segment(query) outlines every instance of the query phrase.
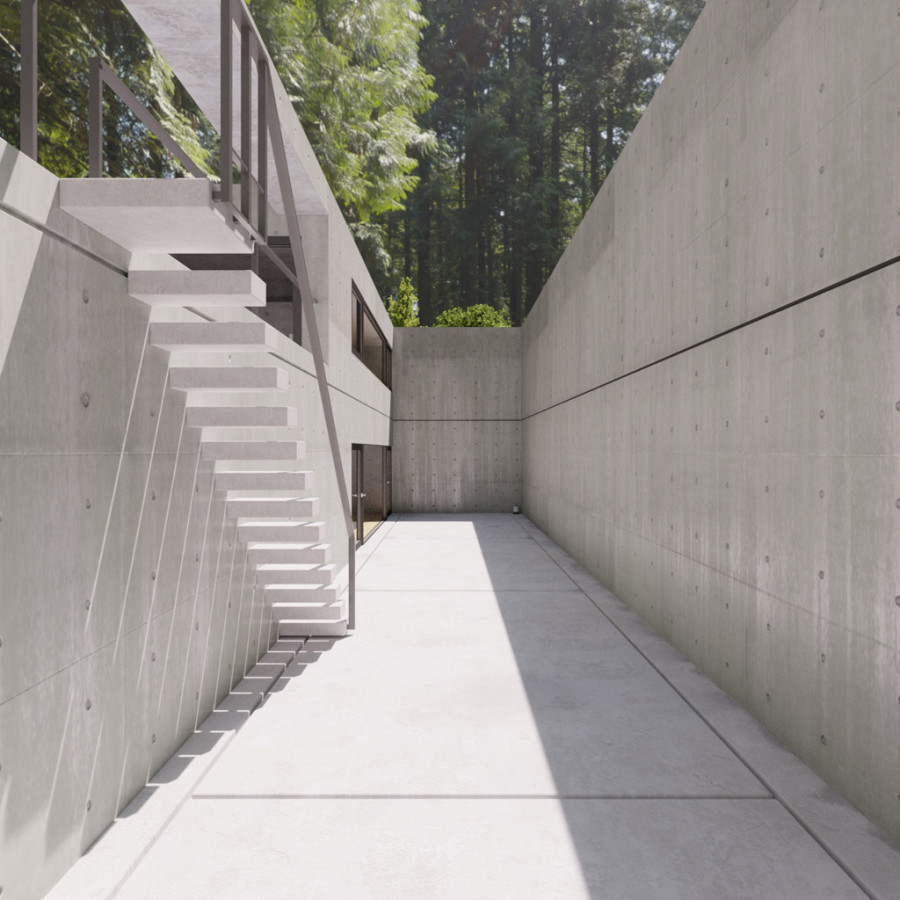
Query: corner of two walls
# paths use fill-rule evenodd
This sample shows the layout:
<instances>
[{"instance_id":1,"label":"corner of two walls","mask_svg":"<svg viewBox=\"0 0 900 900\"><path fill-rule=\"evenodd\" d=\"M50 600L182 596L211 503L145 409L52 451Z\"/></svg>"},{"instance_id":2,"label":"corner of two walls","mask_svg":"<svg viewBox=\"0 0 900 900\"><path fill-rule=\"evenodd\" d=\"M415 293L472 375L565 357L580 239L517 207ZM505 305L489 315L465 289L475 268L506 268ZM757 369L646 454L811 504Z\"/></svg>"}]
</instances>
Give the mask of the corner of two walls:
<instances>
[{"instance_id":1,"label":"corner of two walls","mask_svg":"<svg viewBox=\"0 0 900 900\"><path fill-rule=\"evenodd\" d=\"M854 4L815 0L744 4L710 1L523 327L524 511L543 529L890 836L900 842L900 787L896 749L900 744L900 471L898 452L900 380L900 220L897 98L900 94L900 44L895 6L873 3L862 17Z\"/></svg>"},{"instance_id":2,"label":"corner of two walls","mask_svg":"<svg viewBox=\"0 0 900 900\"><path fill-rule=\"evenodd\" d=\"M393 505L396 512L511 511L513 505L521 503L521 476L524 457L521 438L521 328L397 328L394 332L394 387L392 399L394 488Z\"/></svg>"}]
</instances>

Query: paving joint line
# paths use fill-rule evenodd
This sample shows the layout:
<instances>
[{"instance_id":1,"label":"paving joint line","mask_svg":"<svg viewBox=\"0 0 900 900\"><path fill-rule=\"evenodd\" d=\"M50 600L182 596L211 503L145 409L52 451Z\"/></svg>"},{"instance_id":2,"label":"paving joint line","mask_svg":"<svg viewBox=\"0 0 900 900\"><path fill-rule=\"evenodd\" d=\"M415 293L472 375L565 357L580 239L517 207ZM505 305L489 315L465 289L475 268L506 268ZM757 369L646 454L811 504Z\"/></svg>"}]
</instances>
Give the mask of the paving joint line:
<instances>
[{"instance_id":1,"label":"paving joint line","mask_svg":"<svg viewBox=\"0 0 900 900\"><path fill-rule=\"evenodd\" d=\"M858 888L871 900L881 900L878 896L872 892L846 863L827 844L782 795L724 736L699 709L669 678L661 669L612 618L575 580L566 570L540 542L530 535L534 541L547 556L569 579L589 602L622 636L694 713L766 789L770 792L772 796Z\"/></svg>"}]
</instances>

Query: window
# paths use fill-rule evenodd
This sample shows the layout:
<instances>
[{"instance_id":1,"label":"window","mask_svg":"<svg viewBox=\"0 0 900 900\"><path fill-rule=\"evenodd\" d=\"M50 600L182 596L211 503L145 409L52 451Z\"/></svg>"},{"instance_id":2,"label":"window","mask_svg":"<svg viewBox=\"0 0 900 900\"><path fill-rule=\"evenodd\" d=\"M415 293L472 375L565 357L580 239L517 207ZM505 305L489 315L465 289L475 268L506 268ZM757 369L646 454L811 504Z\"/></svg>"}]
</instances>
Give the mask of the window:
<instances>
[{"instance_id":1,"label":"window","mask_svg":"<svg viewBox=\"0 0 900 900\"><path fill-rule=\"evenodd\" d=\"M387 342L354 283L352 290L352 348L355 355L389 388L391 387L391 376L392 354Z\"/></svg>"}]
</instances>

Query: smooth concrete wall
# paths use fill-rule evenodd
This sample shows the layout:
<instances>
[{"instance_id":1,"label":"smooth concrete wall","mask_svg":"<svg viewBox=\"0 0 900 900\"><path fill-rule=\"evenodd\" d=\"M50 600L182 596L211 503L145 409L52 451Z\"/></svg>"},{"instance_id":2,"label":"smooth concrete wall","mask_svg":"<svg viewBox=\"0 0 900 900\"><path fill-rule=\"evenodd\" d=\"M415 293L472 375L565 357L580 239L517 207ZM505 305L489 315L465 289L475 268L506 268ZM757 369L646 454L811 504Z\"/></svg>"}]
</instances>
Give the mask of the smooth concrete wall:
<instances>
[{"instance_id":1,"label":"smooth concrete wall","mask_svg":"<svg viewBox=\"0 0 900 900\"><path fill-rule=\"evenodd\" d=\"M127 296L128 267L178 267L170 257L131 259L127 251L79 224L56 207L57 179L0 141L0 772L0 885L4 898L41 898L269 646L274 626L232 521L225 518L224 494L212 490L212 463L199 460L199 431L184 426L184 394L166 389L169 354L148 345L149 321L197 321L191 311L148 308ZM306 233L331 236L310 258L310 279L317 285L326 339L330 337L328 376L347 476L352 442L388 443L390 393L350 352L351 277L357 280L372 305L380 304L344 222L320 221ZM286 401L299 409L299 425L289 433L307 444L303 467L315 470L312 495L318 496L340 582L347 582L348 545L311 354L279 334L276 354L291 376ZM219 320L257 321L249 310L205 310ZM234 362L272 363L267 354L234 356ZM203 353L182 353L180 362L203 363ZM233 394L232 403L247 404L249 394Z\"/></svg>"},{"instance_id":2,"label":"smooth concrete wall","mask_svg":"<svg viewBox=\"0 0 900 900\"><path fill-rule=\"evenodd\" d=\"M521 331L515 328L407 328L394 330L393 451L393 507L397 512L508 511L521 501Z\"/></svg>"},{"instance_id":3,"label":"smooth concrete wall","mask_svg":"<svg viewBox=\"0 0 900 900\"><path fill-rule=\"evenodd\" d=\"M774 0L767 4L710 1L523 327L524 509L533 520L893 838L900 840L900 388L899 154L900 24L895 3L856 4L835 0Z\"/></svg>"}]
</instances>

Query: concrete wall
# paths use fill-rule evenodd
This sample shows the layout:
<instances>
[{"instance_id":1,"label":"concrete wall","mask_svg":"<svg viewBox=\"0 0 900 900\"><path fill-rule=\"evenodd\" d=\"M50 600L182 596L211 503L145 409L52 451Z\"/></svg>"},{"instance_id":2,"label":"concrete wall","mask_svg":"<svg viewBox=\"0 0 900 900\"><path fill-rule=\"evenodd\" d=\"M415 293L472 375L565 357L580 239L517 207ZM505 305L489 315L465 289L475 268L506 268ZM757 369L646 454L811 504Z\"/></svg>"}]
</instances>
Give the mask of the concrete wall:
<instances>
[{"instance_id":1,"label":"concrete wall","mask_svg":"<svg viewBox=\"0 0 900 900\"><path fill-rule=\"evenodd\" d=\"M166 389L169 354L147 345L151 310L127 295L128 266L177 266L170 257L132 259L125 250L76 222L56 207L57 179L0 141L0 885L4 898L41 898L268 647L275 631L232 521L224 517L224 494L212 491L212 463L199 460L199 431L184 426L184 394ZM328 374L348 477L352 442L388 443L390 392L350 354L351 277L360 285L371 305L381 305L345 225L329 218L307 226L307 236L325 235L309 262L330 344ZM334 560L346 582L348 547L311 355L280 335L276 353L291 374L287 402L300 410L295 436L306 442L306 467L312 468ZM155 309L152 320L195 320L193 312ZM218 319L256 321L251 311L216 310ZM246 404L248 395L234 394L231 401Z\"/></svg>"},{"instance_id":2,"label":"concrete wall","mask_svg":"<svg viewBox=\"0 0 900 900\"><path fill-rule=\"evenodd\" d=\"M503 328L396 329L394 349L393 434L393 504L395 511L507 511L521 501L521 329Z\"/></svg>"},{"instance_id":3,"label":"concrete wall","mask_svg":"<svg viewBox=\"0 0 900 900\"><path fill-rule=\"evenodd\" d=\"M900 117L900 24L895 3L856 4L835 0L774 0L767 4L710 1L523 328L524 505L527 515L890 835L900 842L900 453L900 271L895 261L900 245Z\"/></svg>"}]
</instances>

